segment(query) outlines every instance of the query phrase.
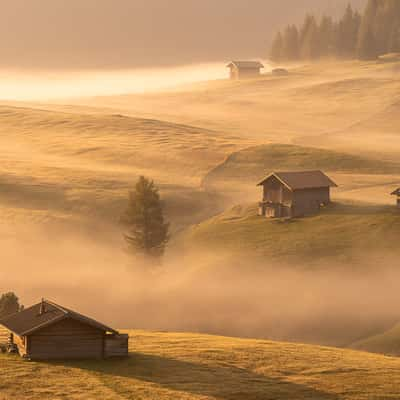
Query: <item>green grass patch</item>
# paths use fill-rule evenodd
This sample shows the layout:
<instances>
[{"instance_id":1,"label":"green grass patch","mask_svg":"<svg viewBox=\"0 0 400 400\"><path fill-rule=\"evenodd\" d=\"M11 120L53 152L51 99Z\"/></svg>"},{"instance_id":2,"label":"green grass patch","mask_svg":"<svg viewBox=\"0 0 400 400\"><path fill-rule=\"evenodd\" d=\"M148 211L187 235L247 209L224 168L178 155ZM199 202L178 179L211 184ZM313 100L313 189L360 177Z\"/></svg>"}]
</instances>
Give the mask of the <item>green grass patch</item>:
<instances>
[{"instance_id":1,"label":"green grass patch","mask_svg":"<svg viewBox=\"0 0 400 400\"><path fill-rule=\"evenodd\" d=\"M219 182L230 181L237 181L255 184L272 171L297 170L322 170L330 172L370 174L395 174L400 173L400 163L388 162L335 151L301 146L281 144L272 144L252 147L233 153L221 164L208 173L204 180L204 185L212 185Z\"/></svg>"},{"instance_id":2,"label":"green grass patch","mask_svg":"<svg viewBox=\"0 0 400 400\"><path fill-rule=\"evenodd\" d=\"M379 353L396 356L400 356L400 323L391 329L381 334L375 335L366 339L356 342L350 346L355 349L363 350L375 353Z\"/></svg>"},{"instance_id":3,"label":"green grass patch","mask_svg":"<svg viewBox=\"0 0 400 400\"><path fill-rule=\"evenodd\" d=\"M309 217L289 220L277 219L267 219L257 215L257 209L256 205L244 206L237 206L190 229L185 236L186 243L190 246L203 246L208 249L226 250L235 253L248 253L268 259L313 262L326 260L349 261L358 254L367 254L375 252L396 254L399 252L398 243L400 236L400 212L394 207L334 203L317 215Z\"/></svg>"}]
</instances>

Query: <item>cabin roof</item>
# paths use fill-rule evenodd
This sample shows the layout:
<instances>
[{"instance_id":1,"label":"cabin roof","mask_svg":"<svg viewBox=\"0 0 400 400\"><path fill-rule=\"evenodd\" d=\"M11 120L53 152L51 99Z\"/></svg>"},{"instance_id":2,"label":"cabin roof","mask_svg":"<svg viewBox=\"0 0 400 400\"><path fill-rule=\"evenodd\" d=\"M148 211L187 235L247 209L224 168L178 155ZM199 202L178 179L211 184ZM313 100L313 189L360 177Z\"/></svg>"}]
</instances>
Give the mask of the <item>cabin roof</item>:
<instances>
[{"instance_id":1,"label":"cabin roof","mask_svg":"<svg viewBox=\"0 0 400 400\"><path fill-rule=\"evenodd\" d=\"M230 67L234 66L240 69L257 69L264 68L264 66L261 62L257 61L231 61L227 66L227 68L232 68Z\"/></svg>"},{"instance_id":2,"label":"cabin roof","mask_svg":"<svg viewBox=\"0 0 400 400\"><path fill-rule=\"evenodd\" d=\"M309 171L287 172L274 172L270 174L257 185L260 186L264 185L271 177L275 177L291 190L296 190L317 188L332 187L337 187L336 183L332 181L329 177L319 170L314 171Z\"/></svg>"},{"instance_id":3,"label":"cabin roof","mask_svg":"<svg viewBox=\"0 0 400 400\"><path fill-rule=\"evenodd\" d=\"M118 333L117 331L103 324L83 315L52 302L45 300L28 308L22 311L12 315L0 321L0 325L2 325L10 331L20 336L24 336L29 335L47 326L68 318L76 320L100 330L107 332Z\"/></svg>"},{"instance_id":4,"label":"cabin roof","mask_svg":"<svg viewBox=\"0 0 400 400\"><path fill-rule=\"evenodd\" d=\"M393 195L400 196L400 188L397 189L393 192L390 194Z\"/></svg>"}]
</instances>

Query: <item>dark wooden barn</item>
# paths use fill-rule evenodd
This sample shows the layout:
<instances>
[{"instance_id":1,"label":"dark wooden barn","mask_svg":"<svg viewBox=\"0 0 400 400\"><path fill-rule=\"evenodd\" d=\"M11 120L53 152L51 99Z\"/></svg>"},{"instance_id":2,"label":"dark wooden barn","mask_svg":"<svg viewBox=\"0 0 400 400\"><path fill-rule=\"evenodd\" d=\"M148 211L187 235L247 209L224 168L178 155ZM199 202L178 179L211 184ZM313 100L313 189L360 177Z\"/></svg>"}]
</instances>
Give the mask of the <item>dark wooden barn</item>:
<instances>
[{"instance_id":1,"label":"dark wooden barn","mask_svg":"<svg viewBox=\"0 0 400 400\"><path fill-rule=\"evenodd\" d=\"M400 188L397 189L393 192L390 194L397 197L397 207L400 208Z\"/></svg>"},{"instance_id":2,"label":"dark wooden barn","mask_svg":"<svg viewBox=\"0 0 400 400\"><path fill-rule=\"evenodd\" d=\"M259 77L261 74L261 69L265 67L263 64L257 61L231 61L227 66L230 70L230 80L250 79Z\"/></svg>"},{"instance_id":3,"label":"dark wooden barn","mask_svg":"<svg viewBox=\"0 0 400 400\"><path fill-rule=\"evenodd\" d=\"M18 313L12 315L0 321L1 325L9 332L10 342L16 345L21 356L28 359L37 360L64 359L100 359L128 355L128 335L122 335L115 330L97 321L49 301L43 301Z\"/></svg>"},{"instance_id":4,"label":"dark wooden barn","mask_svg":"<svg viewBox=\"0 0 400 400\"><path fill-rule=\"evenodd\" d=\"M263 199L259 206L259 214L269 218L300 217L317 213L321 207L330 203L330 189L338 186L321 171L304 171L300 172L277 172L271 173L257 185L263 187Z\"/></svg>"}]
</instances>

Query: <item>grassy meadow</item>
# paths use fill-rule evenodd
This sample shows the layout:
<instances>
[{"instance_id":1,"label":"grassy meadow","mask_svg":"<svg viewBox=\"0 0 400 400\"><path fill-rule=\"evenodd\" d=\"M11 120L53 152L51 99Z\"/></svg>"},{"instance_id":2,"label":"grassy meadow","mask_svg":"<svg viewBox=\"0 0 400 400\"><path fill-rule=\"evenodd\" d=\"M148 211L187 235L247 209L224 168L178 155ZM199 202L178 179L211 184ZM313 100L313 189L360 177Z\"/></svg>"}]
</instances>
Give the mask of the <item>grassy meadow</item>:
<instances>
[{"instance_id":1,"label":"grassy meadow","mask_svg":"<svg viewBox=\"0 0 400 400\"><path fill-rule=\"evenodd\" d=\"M291 262L301 266L326 262L327 266L332 262L337 264L348 263L353 268L365 266L368 257L377 256L382 258L382 254L394 257L399 256L398 241L400 229L400 215L395 208L389 206L363 205L351 203L334 203L323 210L319 215L289 220L269 220L258 216L257 206L253 205L236 206L221 214L191 228L184 236L187 246L201 246L206 249L211 249L261 258L276 262L280 261ZM359 260L354 265L354 260Z\"/></svg>"},{"instance_id":2,"label":"grassy meadow","mask_svg":"<svg viewBox=\"0 0 400 400\"><path fill-rule=\"evenodd\" d=\"M386 331L358 341L352 344L351 347L355 349L371 352L395 356L400 356L400 325L398 324Z\"/></svg>"},{"instance_id":3,"label":"grassy meadow","mask_svg":"<svg viewBox=\"0 0 400 400\"><path fill-rule=\"evenodd\" d=\"M397 116L400 63L333 62L301 66L292 66L288 77L276 77L266 74L260 79L238 82L220 80L188 85L158 93L60 100L51 104L7 102L0 104L0 145L2 149L0 180L2 195L0 199L0 218L9 222L32 220L36 225L49 222L80 224L102 219L113 224L119 218L128 190L140 174L155 178L170 209L170 219L180 228L202 220L224 209L224 203L204 192L202 181L218 180L218 188L213 192L223 196L243 183L253 187L254 180L276 168L320 168L340 175L340 196L387 204L392 201L387 192L400 185L398 166ZM254 188L229 198L228 205L259 197Z\"/></svg>"},{"instance_id":4,"label":"grassy meadow","mask_svg":"<svg viewBox=\"0 0 400 400\"><path fill-rule=\"evenodd\" d=\"M400 63L353 62L289 65L289 75L283 78L265 74L260 79L238 82L223 80L186 85L158 93L67 99L50 102L0 102L0 230L2 262L8 266L0 271L0 292L16 289L26 305L46 296L114 325L150 329L131 331L130 359L103 362L35 363L0 354L0 400L49 399L250 399L399 399L400 359L360 351L281 342L285 341L337 345L374 352L399 355L398 327L388 330L399 319L396 264L399 256L400 214L390 193L400 185L399 139ZM172 238L163 266L158 270L145 270L125 252L118 218L125 209L128 193L141 174L154 179L159 188L172 229ZM256 205L262 191L255 186L259 178L279 169L323 169L340 186L332 191L334 203L315 216L290 221L258 218ZM196 334L152 332L163 329L272 339L276 342Z\"/></svg>"},{"instance_id":5,"label":"grassy meadow","mask_svg":"<svg viewBox=\"0 0 400 400\"><path fill-rule=\"evenodd\" d=\"M123 360L38 363L24 361L17 357L0 355L0 399L36 400L107 398L111 400L134 399L189 399L253 400L294 399L346 400L395 399L399 398L400 374L400 359L356 351L306 345L193 334L129 331L131 351L129 358Z\"/></svg>"}]
</instances>

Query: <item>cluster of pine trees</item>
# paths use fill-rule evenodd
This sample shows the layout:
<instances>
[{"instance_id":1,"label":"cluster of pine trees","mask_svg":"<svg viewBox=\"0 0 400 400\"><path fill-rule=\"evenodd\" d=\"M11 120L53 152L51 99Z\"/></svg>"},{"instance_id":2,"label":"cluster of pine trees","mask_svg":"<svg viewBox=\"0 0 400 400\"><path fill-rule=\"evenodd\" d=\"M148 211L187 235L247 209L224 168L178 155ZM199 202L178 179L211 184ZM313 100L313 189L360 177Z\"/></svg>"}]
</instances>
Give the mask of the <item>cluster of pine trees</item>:
<instances>
[{"instance_id":1,"label":"cluster of pine trees","mask_svg":"<svg viewBox=\"0 0 400 400\"><path fill-rule=\"evenodd\" d=\"M349 4L342 18L337 21L327 15L318 20L314 15L307 15L301 27L290 25L282 32L278 32L273 42L270 53L271 60L278 61L314 60L327 57L370 59L376 59L379 55L396 52L400 52L400 0L369 0L363 15L356 11Z\"/></svg>"}]
</instances>

